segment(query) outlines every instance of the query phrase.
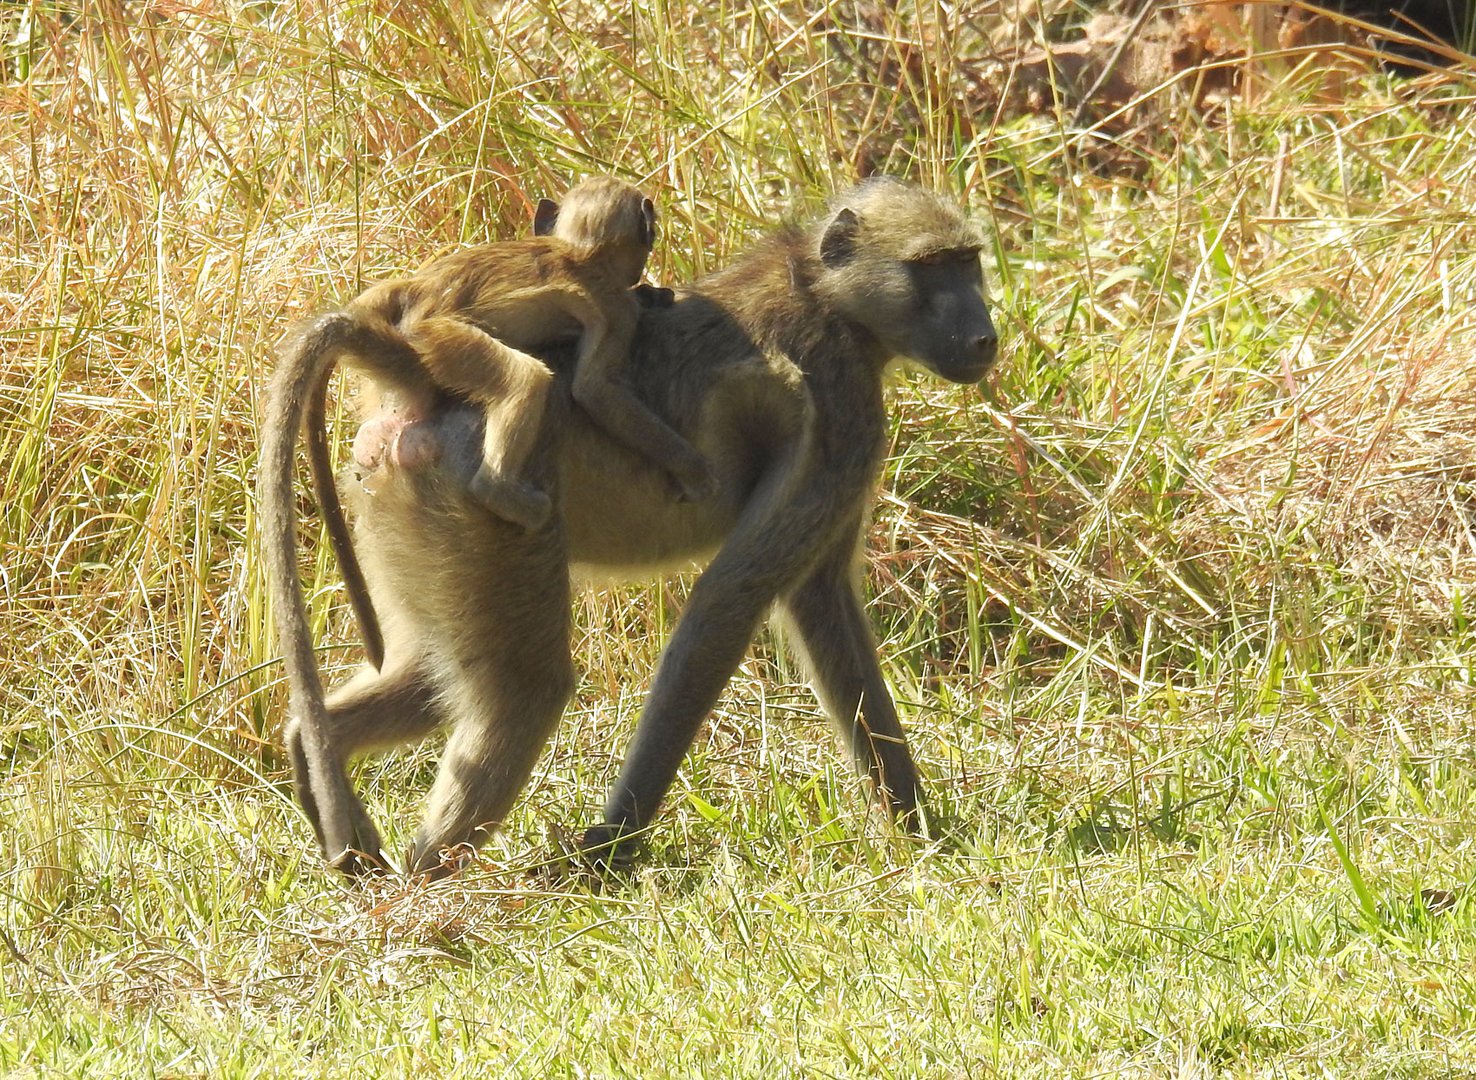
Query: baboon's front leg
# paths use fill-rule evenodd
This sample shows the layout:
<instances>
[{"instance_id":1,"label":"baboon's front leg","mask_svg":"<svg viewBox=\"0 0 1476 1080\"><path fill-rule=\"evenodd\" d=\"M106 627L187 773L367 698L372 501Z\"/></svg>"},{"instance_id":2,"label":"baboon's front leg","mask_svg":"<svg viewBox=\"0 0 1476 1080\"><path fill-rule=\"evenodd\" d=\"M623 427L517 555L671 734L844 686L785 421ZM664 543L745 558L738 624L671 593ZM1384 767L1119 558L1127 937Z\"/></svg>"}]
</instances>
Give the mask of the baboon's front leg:
<instances>
[{"instance_id":1,"label":"baboon's front leg","mask_svg":"<svg viewBox=\"0 0 1476 1080\"><path fill-rule=\"evenodd\" d=\"M774 601L807 573L818 546L822 551L836 539L836 522L850 520L837 511L855 498L844 483L828 484L830 476L789 477L790 468L777 467L750 499L750 509L694 586L678 625L665 650L622 769L607 798L603 824L586 832L582 845L597 862L615 859L620 840L645 828L652 821L692 741L737 666Z\"/></svg>"}]
</instances>

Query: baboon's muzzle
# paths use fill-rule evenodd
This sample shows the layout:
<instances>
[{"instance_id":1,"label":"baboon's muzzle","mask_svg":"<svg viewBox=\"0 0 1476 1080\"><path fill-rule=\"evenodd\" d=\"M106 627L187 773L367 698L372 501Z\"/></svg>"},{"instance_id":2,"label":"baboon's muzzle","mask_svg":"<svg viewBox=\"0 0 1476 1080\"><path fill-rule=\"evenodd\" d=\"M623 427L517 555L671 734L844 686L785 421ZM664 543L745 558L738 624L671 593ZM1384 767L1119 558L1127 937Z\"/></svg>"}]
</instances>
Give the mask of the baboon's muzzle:
<instances>
[{"instance_id":1,"label":"baboon's muzzle","mask_svg":"<svg viewBox=\"0 0 1476 1080\"><path fill-rule=\"evenodd\" d=\"M998 351L998 336L991 320L985 310L961 336L955 354L948 363L937 367L938 373L949 380L961 383L973 383L983 378L994 364Z\"/></svg>"},{"instance_id":2,"label":"baboon's muzzle","mask_svg":"<svg viewBox=\"0 0 1476 1080\"><path fill-rule=\"evenodd\" d=\"M973 349L978 365L982 368L981 375L992 366L996 358L998 349L998 340L997 335L992 326L987 333L976 338Z\"/></svg>"}]
</instances>

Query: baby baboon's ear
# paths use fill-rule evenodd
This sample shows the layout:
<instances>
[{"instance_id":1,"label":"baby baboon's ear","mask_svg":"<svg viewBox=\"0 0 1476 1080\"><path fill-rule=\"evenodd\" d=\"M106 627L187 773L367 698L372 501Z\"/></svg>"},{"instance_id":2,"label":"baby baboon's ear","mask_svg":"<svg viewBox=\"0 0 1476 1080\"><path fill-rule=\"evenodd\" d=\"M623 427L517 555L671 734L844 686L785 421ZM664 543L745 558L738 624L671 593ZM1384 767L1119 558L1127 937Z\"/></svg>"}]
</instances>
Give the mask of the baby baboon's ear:
<instances>
[{"instance_id":1,"label":"baby baboon's ear","mask_svg":"<svg viewBox=\"0 0 1476 1080\"><path fill-rule=\"evenodd\" d=\"M675 295L672 289L656 286L642 282L635 286L633 290L635 297L642 308L651 309L659 309L673 306L675 299Z\"/></svg>"},{"instance_id":2,"label":"baby baboon's ear","mask_svg":"<svg viewBox=\"0 0 1476 1080\"><path fill-rule=\"evenodd\" d=\"M551 234L557 221L559 210L559 204L550 199L542 198L537 205L534 217L534 236L545 236Z\"/></svg>"},{"instance_id":3,"label":"baby baboon's ear","mask_svg":"<svg viewBox=\"0 0 1476 1080\"><path fill-rule=\"evenodd\" d=\"M823 264L829 267L837 267L849 261L854 254L859 233L860 221L856 214L848 208L842 208L835 216L825 230L820 243L820 256Z\"/></svg>"},{"instance_id":4,"label":"baby baboon's ear","mask_svg":"<svg viewBox=\"0 0 1476 1080\"><path fill-rule=\"evenodd\" d=\"M643 246L654 247L657 233L657 216L653 201L649 198L643 198L641 206L642 228L640 240Z\"/></svg>"}]
</instances>

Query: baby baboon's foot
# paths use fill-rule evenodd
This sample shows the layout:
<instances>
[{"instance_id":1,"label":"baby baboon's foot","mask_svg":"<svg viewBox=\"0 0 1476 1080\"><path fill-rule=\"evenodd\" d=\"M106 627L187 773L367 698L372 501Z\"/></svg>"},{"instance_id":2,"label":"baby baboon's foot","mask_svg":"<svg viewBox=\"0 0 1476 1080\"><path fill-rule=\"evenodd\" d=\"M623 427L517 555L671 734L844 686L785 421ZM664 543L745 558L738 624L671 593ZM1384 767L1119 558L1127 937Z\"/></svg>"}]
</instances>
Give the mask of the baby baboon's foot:
<instances>
[{"instance_id":1,"label":"baby baboon's foot","mask_svg":"<svg viewBox=\"0 0 1476 1080\"><path fill-rule=\"evenodd\" d=\"M529 531L539 528L549 519L552 506L549 496L531 485L499 475L484 464L473 477L469 485L472 496L494 514Z\"/></svg>"},{"instance_id":2,"label":"baby baboon's foot","mask_svg":"<svg viewBox=\"0 0 1476 1080\"><path fill-rule=\"evenodd\" d=\"M655 286L644 282L635 286L632 291L638 303L644 308L652 309L667 308L673 306L675 299L675 294L672 289Z\"/></svg>"}]
</instances>

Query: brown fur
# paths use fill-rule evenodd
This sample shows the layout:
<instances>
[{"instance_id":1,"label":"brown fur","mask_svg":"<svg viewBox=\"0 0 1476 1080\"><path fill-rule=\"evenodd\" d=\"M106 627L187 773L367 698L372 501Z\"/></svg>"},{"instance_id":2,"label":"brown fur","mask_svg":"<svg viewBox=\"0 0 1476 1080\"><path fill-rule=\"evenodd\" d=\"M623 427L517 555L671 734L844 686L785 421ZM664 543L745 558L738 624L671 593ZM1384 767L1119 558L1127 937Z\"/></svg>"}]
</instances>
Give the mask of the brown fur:
<instances>
[{"instance_id":1,"label":"brown fur","mask_svg":"<svg viewBox=\"0 0 1476 1080\"><path fill-rule=\"evenodd\" d=\"M356 493L356 537L375 604L384 615L389 647L382 672L367 666L326 702L310 693L317 678L291 672L311 662L311 646L287 651L295 696L287 743L307 781L298 790L329 858L348 870L362 866L346 850L377 859L377 837L343 776L342 763L355 751L423 736L444 721L454 726L409 863L412 871L439 872L444 850L475 843L504 817L561 714L574 681L569 646L569 571L615 576L710 558L665 651L625 764L586 846L594 853L648 827L693 737L773 605L787 618L823 704L855 757L904 826L921 826L919 779L883 677L857 587L856 558L886 439L881 377L889 362L904 356L955 382L978 380L996 352L978 261L980 238L951 203L898 181L871 181L840 198L834 211L807 229L782 229L727 270L696 284L668 309L643 312L627 367L631 390L711 461L719 490L705 502L674 503L646 460L570 407L566 388L578 364L565 350L546 355L559 377L529 467L554 496L558 513L532 532L507 529L478 513L465 488L479 461L479 414L462 406L443 408L422 425L441 450L436 468L382 467ZM286 489L263 487L269 548L292 526Z\"/></svg>"},{"instance_id":2,"label":"brown fur","mask_svg":"<svg viewBox=\"0 0 1476 1080\"><path fill-rule=\"evenodd\" d=\"M374 286L335 312L296 327L271 385L264 424L260 486L269 540L268 568L294 708L301 712L303 735L294 744L294 769L303 803L321 805L332 832L319 834L327 850L377 857L378 837L352 790L324 727L327 721L296 575L295 536L290 526L293 441L305 425L313 480L371 661L380 667L385 651L375 609L345 528L323 425L327 378L340 361L371 377L402 424L425 418L448 391L482 407L486 422L479 466L467 481L469 491L485 509L531 530L548 518L550 498L522 476L542 419L552 373L524 350L577 341L575 396L612 436L672 467L689 498L705 498L712 485L705 464L692 448L636 400L618 379L639 314L634 293L656 235L654 207L638 190L611 178L593 178L570 192L563 210L546 200L539 206L539 231L554 234L471 249L438 260L411 277ZM412 455L397 440L364 453L407 466L423 466L437 455L423 440Z\"/></svg>"}]
</instances>

